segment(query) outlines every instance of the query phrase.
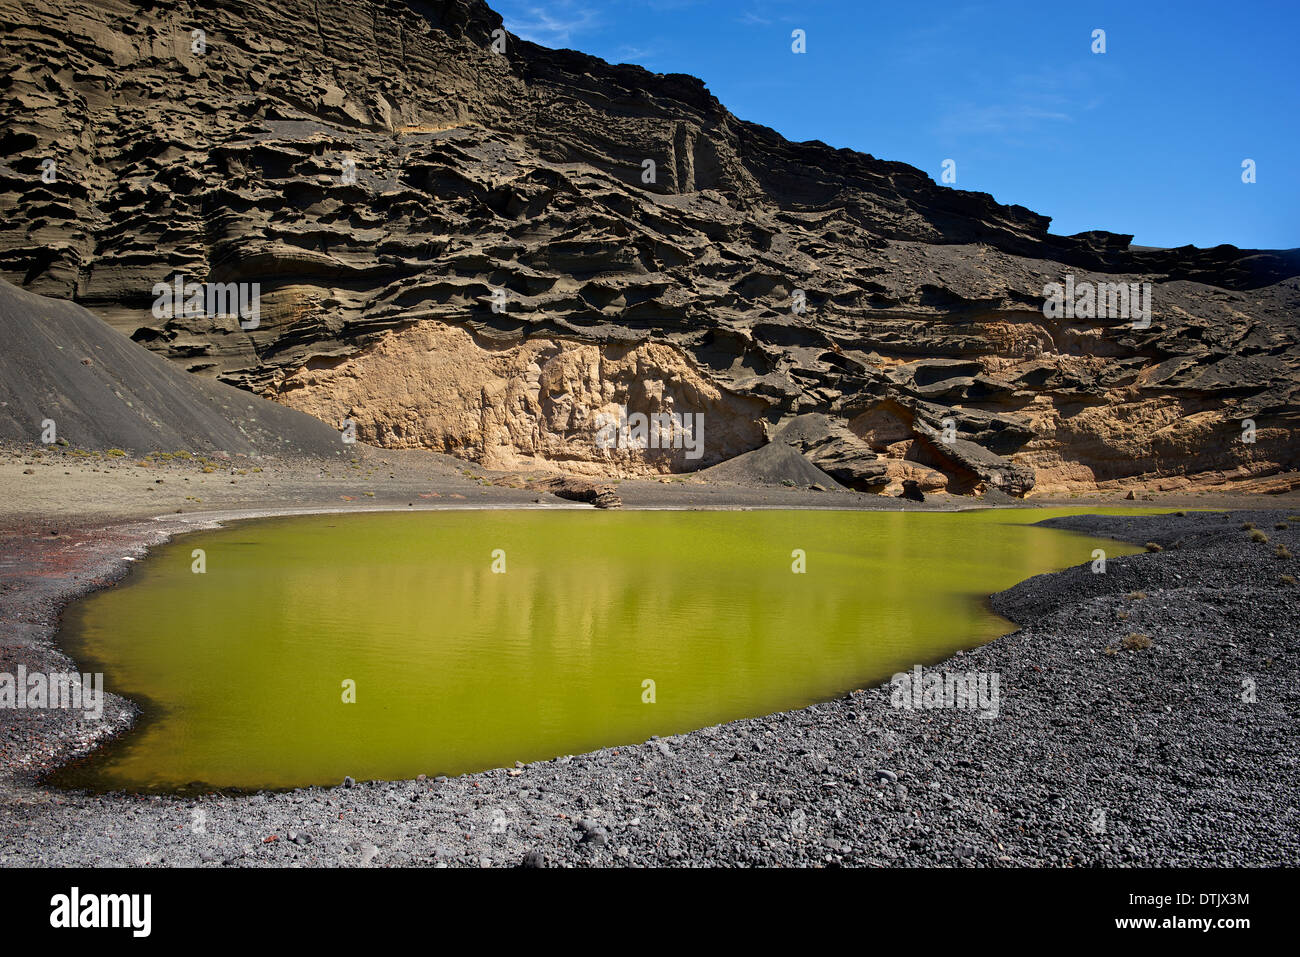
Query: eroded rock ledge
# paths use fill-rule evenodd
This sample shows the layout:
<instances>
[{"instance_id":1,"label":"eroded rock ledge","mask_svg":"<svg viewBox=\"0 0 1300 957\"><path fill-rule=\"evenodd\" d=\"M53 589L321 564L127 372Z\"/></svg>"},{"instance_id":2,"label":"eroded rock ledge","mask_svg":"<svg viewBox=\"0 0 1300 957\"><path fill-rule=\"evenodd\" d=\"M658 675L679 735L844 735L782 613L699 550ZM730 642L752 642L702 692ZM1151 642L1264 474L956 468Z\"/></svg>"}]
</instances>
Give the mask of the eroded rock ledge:
<instances>
[{"instance_id":1,"label":"eroded rock ledge","mask_svg":"<svg viewBox=\"0 0 1300 957\"><path fill-rule=\"evenodd\" d=\"M941 187L917 169L816 142L795 143L731 115L695 77L650 73L510 38L504 55L489 48L501 18L478 0L210 3L201 10L142 3L0 0L0 55L8 78L0 150L0 273L31 291L77 300L141 343L185 367L334 420L352 412L366 442L449 450L500 467L550 466L606 475L692 470L756 448L808 413L827 417L825 432L786 443L853 487L1020 494L1132 486L1225 485L1267 491L1295 487L1300 251L1132 248L1129 236L1098 232L1056 237L1047 217L973 193ZM585 417L620 402L709 414L705 457L593 456ZM260 283L262 316L255 330L218 318L155 318L150 290L179 272L197 281ZM1046 319L1041 309L1046 283L1151 282L1153 314L1149 329L1115 318ZM193 52L192 29L205 30L206 52ZM1255 422L1254 443L1242 442L1244 419ZM645 159L655 161L655 182L642 182ZM54 182L41 178L46 159L58 164Z\"/></svg>"}]
</instances>

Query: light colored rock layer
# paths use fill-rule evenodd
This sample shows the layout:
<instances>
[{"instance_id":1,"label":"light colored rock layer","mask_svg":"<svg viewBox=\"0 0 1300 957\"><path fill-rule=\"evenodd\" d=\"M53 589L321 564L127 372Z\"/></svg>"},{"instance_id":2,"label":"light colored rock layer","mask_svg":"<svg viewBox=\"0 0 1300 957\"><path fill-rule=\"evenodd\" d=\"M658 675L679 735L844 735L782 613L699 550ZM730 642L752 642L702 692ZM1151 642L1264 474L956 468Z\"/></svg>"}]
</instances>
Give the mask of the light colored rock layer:
<instances>
[{"instance_id":1,"label":"light colored rock layer","mask_svg":"<svg viewBox=\"0 0 1300 957\"><path fill-rule=\"evenodd\" d=\"M285 377L269 397L340 427L345 419L355 420L359 441L388 448L425 448L469 458L489 468L508 470L561 466L568 471L594 475L625 476L692 471L760 446L765 440L758 402L729 394L711 383L679 350L662 344L598 345L542 338L500 344L456 326L425 320L386 334L373 346L343 360L317 361ZM603 448L598 441L599 415L619 416L621 406L631 413L703 414L701 456L692 459L685 440L680 448Z\"/></svg>"}]
</instances>

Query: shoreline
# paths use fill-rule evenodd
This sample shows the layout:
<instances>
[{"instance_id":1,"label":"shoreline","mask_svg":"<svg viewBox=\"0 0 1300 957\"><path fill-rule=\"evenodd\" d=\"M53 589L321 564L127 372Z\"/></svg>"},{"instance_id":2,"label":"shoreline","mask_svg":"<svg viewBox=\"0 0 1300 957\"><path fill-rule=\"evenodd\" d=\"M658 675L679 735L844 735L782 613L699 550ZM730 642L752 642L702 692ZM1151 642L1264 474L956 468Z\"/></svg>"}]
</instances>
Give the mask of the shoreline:
<instances>
[{"instance_id":1,"label":"shoreline","mask_svg":"<svg viewBox=\"0 0 1300 957\"><path fill-rule=\"evenodd\" d=\"M594 510L591 505L554 498L551 503L429 504L413 507L379 505L344 508L323 504L288 507L254 507L170 515L164 514L100 525L99 519L46 538L28 524L6 529L0 521L0 539L8 555L18 553L19 562L0 562L0 627L21 620L20 602L36 606L30 624L35 626L16 647L23 650L0 657L0 671L11 671L19 663L30 672L80 671L73 649L63 648L57 640L65 609L93 592L118 585L151 550L185 535L218 529L228 523L296 516L436 511L535 510ZM14 713L0 708L0 761L0 801L9 786L33 786L62 769L83 760L135 726L143 710L137 702L105 690L104 717L89 723L68 710L28 711L27 716L42 716L37 735L17 738L4 719ZM693 504L630 506L617 511L727 511L793 510L840 511L975 511L987 509L1032 509L1052 506L993 503L944 503L945 507L931 509L882 507L867 499L854 507L842 502L799 505L742 501L731 505ZM34 559L39 564L32 575L7 576L5 567ZM81 564L67 567L73 549L85 544L93 546L77 555ZM38 568L42 560L58 566L58 573L48 577ZM18 536L26 536L29 547L10 551ZM68 547L61 543L72 538L81 539Z\"/></svg>"},{"instance_id":2,"label":"shoreline","mask_svg":"<svg viewBox=\"0 0 1300 957\"><path fill-rule=\"evenodd\" d=\"M107 694L103 720L87 723L66 712L46 712L43 720L6 723L0 739L0 865L153 864L326 865L403 864L501 866L524 862L560 864L992 864L1066 863L1048 854L993 856L967 842L955 857L935 856L926 840L890 850L888 817L939 790L943 811L961 807L950 779L975 761L942 764L919 745L936 732L970 748L987 728L963 712L910 712L888 708L888 686L877 686L807 708L740 720L667 738L454 778L188 796L64 791L38 783L53 767L75 762L133 725L140 711L132 702ZM392 504L346 508L319 503L280 508L221 509L100 525L80 522L43 537L30 522L8 527L5 546L26 535L28 549L7 548L0 572L0 620L16 634L4 657L51 670L70 670L66 653L54 644L63 608L82 595L120 580L147 550L176 536L234 521L282 515L408 510ZM1076 568L1026 580L987 601L1019 630L938 664L968 668L993 653L1036 638L1038 654L1058 655L1070 638L1073 618L1052 605L1081 582ZM1240 514L1214 512L1149 518L1085 516L1050 520L1056 526L1141 544L1167 533L1170 522L1203 538L1202 524L1226 533L1240 526ZM820 844L838 793L855 794L878 813ZM702 825L715 832L729 819L731 829L763 825L763 839L738 838L727 851L691 846L690 833ZM418 510L494 508L590 508L582 504L498 501L424 504ZM916 792L914 767L887 772L902 745L912 749L935 779ZM395 828L405 834L425 820L442 836L430 853L409 840L385 841ZM1214 591L1241 564L1202 562L1196 589ZM1111 568L1128 576L1130 564L1158 567L1189 546L1110 561ZM1092 863L1218 863L1214 858L1133 856L1105 857ZM1120 575L1085 577L1092 601L1125 602L1123 596L1105 591ZM667 811L677 782L700 806L686 818ZM125 825L143 807L151 814L110 843L85 834ZM845 760L843 748L892 742L871 760ZM1277 846L1296 859L1300 845L1292 822ZM650 804L633 796L654 778L666 791ZM980 761L995 775L1012 772L1004 753ZM1300 509L1284 507L1251 513L1271 524ZM651 815L665 837L646 845L643 818ZM487 823L482 810L490 799L513 809ZM1296 637L1293 617L1283 660L1293 668ZM343 827L350 809L381 824ZM790 508L789 504L746 501L732 508ZM208 823L201 834L186 825L200 809ZM803 508L843 508L820 494L814 504ZM1272 534L1300 549L1293 530ZM1119 662L1140 661L1144 652L1123 652ZM1279 863L1287 858L1270 851L1259 862ZM720 810L719 787L735 808ZM30 571L16 588L14 566ZM1288 726L1276 740L1287 744L1295 733ZM1135 502L1133 507L1165 507L1165 503ZM754 755L765 773L750 773ZM1032 501L1007 508L1049 507ZM1127 503L1096 502L1095 507L1122 507ZM1071 501L1056 507L1088 508Z\"/></svg>"}]
</instances>

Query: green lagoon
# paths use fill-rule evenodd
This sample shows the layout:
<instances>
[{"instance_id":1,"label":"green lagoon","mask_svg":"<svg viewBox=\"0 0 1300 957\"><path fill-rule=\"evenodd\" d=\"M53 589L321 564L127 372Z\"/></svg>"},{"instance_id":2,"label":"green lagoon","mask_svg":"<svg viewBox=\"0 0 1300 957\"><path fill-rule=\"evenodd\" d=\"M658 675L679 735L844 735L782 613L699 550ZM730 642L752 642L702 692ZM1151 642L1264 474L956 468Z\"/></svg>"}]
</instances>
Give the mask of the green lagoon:
<instances>
[{"instance_id":1,"label":"green lagoon","mask_svg":"<svg viewBox=\"0 0 1300 957\"><path fill-rule=\"evenodd\" d=\"M65 615L62 640L84 670L105 672L107 688L143 704L139 725L88 760L58 773L53 783L95 789L174 790L197 782L209 787L282 788L360 779L448 775L589 750L807 705L983 643L1012 629L987 606L987 596L1030 576L1089 561L1099 546L1112 558L1136 550L1112 541L1029 526L1052 516L1099 509L1006 509L971 512L474 510L303 516L243 522L178 539L152 552L123 582L74 604ZM205 552L206 572L193 572L195 548Z\"/></svg>"}]
</instances>

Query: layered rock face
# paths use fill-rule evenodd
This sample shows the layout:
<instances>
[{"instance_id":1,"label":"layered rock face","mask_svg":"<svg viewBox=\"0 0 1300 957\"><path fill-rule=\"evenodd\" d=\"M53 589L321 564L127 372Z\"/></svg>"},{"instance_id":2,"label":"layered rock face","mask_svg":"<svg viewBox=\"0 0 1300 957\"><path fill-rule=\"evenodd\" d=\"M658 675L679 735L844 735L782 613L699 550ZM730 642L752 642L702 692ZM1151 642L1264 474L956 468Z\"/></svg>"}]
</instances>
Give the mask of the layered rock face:
<instances>
[{"instance_id":1,"label":"layered rock face","mask_svg":"<svg viewBox=\"0 0 1300 957\"><path fill-rule=\"evenodd\" d=\"M779 439L847 486L875 490L1051 492L1109 487L1231 484L1265 490L1295 487L1300 252L1136 248L1114 233L1053 236L1047 218L981 194L939 187L917 169L815 142L795 143L731 115L697 80L538 47L500 32L500 17L476 0L217 0L196 6L110 0L0 1L0 54L7 78L0 155L0 274L36 293L76 300L143 344L191 371L268 396L339 427L350 418L363 442L453 452L497 468L552 466L602 476L697 470ZM598 441L601 415L703 414L703 453ZM157 285L176 278L258 289L260 312L253 323L218 311L157 308ZM1150 318L1122 309L1116 288L1092 297L1100 284L1150 284ZM1044 315L1046 287L1069 284L1079 305Z\"/></svg>"},{"instance_id":2,"label":"layered rock face","mask_svg":"<svg viewBox=\"0 0 1300 957\"><path fill-rule=\"evenodd\" d=\"M569 471L599 475L683 472L718 462L763 444L762 402L722 391L687 361L681 351L662 344L587 344L569 340L535 337L498 343L459 326L424 321L382 337L374 346L346 359L316 360L286 376L277 386L275 398L329 422L354 422L358 439L377 446L433 449L471 459L493 469L520 470L559 464ZM666 415L692 429L692 435L650 434L651 417ZM619 429L637 413L645 417L646 434L633 436L631 425Z\"/></svg>"}]
</instances>

